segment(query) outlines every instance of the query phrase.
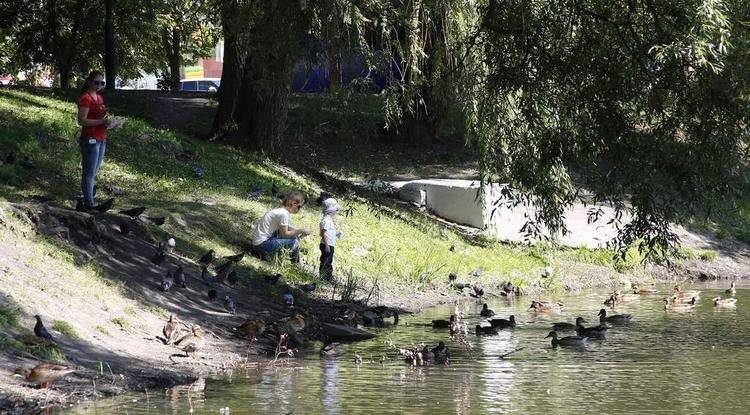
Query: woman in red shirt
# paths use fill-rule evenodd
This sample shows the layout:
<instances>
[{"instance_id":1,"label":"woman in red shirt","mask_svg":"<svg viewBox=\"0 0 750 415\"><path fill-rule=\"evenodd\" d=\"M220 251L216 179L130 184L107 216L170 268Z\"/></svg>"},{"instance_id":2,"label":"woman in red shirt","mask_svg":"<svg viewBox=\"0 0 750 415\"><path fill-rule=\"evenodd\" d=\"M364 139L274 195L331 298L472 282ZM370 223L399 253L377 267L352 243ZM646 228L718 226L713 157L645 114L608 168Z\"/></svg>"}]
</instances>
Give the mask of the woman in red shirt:
<instances>
[{"instance_id":1,"label":"woman in red shirt","mask_svg":"<svg viewBox=\"0 0 750 415\"><path fill-rule=\"evenodd\" d=\"M78 103L78 123L83 127L79 141L82 155L82 189L85 209L90 209L94 207L94 181L103 160L106 147L106 136L107 128L110 124L110 120L105 117L108 111L103 98L99 92L104 89L106 84L103 74L98 71L92 71L87 78L82 88Z\"/></svg>"}]
</instances>

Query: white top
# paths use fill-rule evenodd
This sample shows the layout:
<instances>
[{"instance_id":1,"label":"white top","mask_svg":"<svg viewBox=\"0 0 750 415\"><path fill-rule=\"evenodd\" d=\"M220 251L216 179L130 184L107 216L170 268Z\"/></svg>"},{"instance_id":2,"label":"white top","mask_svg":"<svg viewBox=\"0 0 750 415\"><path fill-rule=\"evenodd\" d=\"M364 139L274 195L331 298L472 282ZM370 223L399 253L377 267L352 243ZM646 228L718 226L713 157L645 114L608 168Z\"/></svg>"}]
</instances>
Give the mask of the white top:
<instances>
[{"instance_id":1,"label":"white top","mask_svg":"<svg viewBox=\"0 0 750 415\"><path fill-rule=\"evenodd\" d=\"M331 215L325 214L320 223L320 230L326 230L324 238L326 243L330 246L335 246L335 241L341 237L341 233L337 232L335 223Z\"/></svg>"},{"instance_id":2,"label":"white top","mask_svg":"<svg viewBox=\"0 0 750 415\"><path fill-rule=\"evenodd\" d=\"M283 226L289 226L290 224L291 213L285 207L278 207L265 213L253 230L252 235L252 243L254 246L258 246L270 238Z\"/></svg>"}]
</instances>

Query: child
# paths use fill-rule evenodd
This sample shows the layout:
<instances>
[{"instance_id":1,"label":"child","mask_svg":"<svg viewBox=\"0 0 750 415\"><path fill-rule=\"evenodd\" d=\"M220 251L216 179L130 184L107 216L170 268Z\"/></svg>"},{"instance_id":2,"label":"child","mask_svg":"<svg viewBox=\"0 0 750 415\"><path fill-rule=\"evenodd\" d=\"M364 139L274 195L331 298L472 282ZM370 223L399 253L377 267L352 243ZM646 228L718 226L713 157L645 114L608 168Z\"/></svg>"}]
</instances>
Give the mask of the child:
<instances>
[{"instance_id":1,"label":"child","mask_svg":"<svg viewBox=\"0 0 750 415\"><path fill-rule=\"evenodd\" d=\"M328 198L323 201L323 216L320 223L320 231L321 239L320 248L321 252L319 273L320 277L328 281L333 281L333 261L335 242L342 237L342 233L336 230L335 218L340 207L335 199Z\"/></svg>"}]
</instances>

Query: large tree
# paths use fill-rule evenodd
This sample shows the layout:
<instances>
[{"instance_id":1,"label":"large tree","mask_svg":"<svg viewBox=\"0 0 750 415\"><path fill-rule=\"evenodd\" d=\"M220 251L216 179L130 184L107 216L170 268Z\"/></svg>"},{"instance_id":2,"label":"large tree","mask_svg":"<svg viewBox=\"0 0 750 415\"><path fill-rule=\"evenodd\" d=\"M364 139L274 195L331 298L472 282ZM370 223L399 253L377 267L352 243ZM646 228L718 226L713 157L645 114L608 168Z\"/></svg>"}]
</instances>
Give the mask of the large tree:
<instances>
[{"instance_id":1,"label":"large tree","mask_svg":"<svg viewBox=\"0 0 750 415\"><path fill-rule=\"evenodd\" d=\"M555 231L564 231L564 209L577 200L581 187L592 191L596 201L608 201L626 212L615 245L622 249L636 244L650 253L674 254L676 238L669 225L688 216L704 213L719 201L724 203L746 188L750 61L747 56L749 3L713 0L635 0L624 2L597 0L556 1L548 0L489 1L482 6L483 14L459 90L480 148L480 163L484 181L507 181L539 209L531 225L544 225Z\"/></svg>"}]
</instances>

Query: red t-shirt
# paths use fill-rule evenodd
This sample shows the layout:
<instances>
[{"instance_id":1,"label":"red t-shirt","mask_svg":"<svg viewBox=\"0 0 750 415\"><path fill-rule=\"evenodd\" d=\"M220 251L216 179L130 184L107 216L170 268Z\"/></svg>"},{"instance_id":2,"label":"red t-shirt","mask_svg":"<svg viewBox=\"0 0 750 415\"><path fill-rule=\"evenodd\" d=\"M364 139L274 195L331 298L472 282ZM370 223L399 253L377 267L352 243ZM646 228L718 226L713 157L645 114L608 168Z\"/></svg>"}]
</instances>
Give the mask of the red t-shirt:
<instances>
[{"instance_id":1,"label":"red t-shirt","mask_svg":"<svg viewBox=\"0 0 750 415\"><path fill-rule=\"evenodd\" d=\"M102 119L106 116L108 110L104 103L103 98L101 94L97 94L96 99L88 92L84 92L78 99L78 106L89 108L89 111L86 118L95 120ZM95 138L98 141L102 141L106 139L106 125L99 125L97 126L83 126L82 131L82 136Z\"/></svg>"}]
</instances>

